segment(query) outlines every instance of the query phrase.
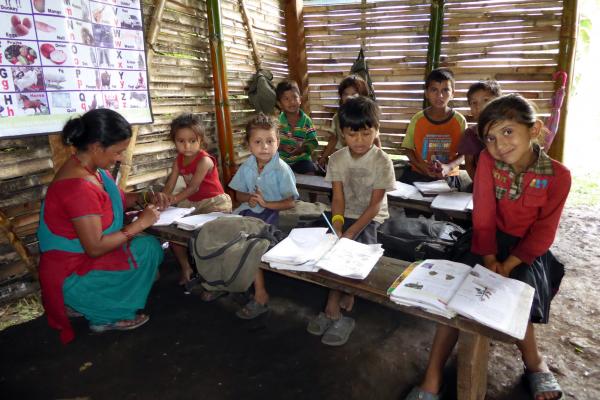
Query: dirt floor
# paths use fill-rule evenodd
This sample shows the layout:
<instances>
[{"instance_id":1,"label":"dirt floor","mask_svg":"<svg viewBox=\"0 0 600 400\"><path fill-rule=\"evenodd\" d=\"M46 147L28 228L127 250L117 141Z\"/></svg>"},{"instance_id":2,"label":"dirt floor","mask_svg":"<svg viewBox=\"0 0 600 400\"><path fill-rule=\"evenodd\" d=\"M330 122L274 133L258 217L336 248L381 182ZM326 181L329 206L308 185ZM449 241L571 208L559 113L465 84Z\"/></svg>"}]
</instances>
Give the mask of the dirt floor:
<instances>
[{"instance_id":1,"label":"dirt floor","mask_svg":"<svg viewBox=\"0 0 600 400\"><path fill-rule=\"evenodd\" d=\"M424 369L434 329L434 324L361 300L353 313L358 325L348 344L340 349L323 346L317 338L305 332L307 321L324 305L326 289L271 274L266 277L272 296L270 313L259 321L247 322L236 319L234 312L239 306L234 298L228 297L207 305L194 295L184 295L175 282L178 277L174 262L170 257L162 267L161 276L150 295L146 311L152 316L149 323L135 331L94 335L89 333L85 319L73 320L78 336L72 344L63 347L43 317L0 331L0 398L5 399L358 399L401 399L419 379ZM600 293L596 277L600 275L600 208L580 206L566 208L554 250L567 267L567 274L560 292L553 304L551 323L539 329L541 347L564 389L566 399L600 399ZM520 382L521 364L516 347L494 343L489 367L487 399L530 399ZM453 359L447 369L447 393L454 393L455 368Z\"/></svg>"}]
</instances>

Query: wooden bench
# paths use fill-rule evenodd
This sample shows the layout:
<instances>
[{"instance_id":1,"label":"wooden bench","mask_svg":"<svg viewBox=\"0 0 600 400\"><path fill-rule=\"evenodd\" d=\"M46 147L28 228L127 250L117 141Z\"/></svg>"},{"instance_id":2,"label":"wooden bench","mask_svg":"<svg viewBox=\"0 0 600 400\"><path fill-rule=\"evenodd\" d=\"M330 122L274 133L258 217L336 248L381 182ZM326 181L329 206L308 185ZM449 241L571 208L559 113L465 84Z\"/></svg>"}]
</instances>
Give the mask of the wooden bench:
<instances>
[{"instance_id":1,"label":"wooden bench","mask_svg":"<svg viewBox=\"0 0 600 400\"><path fill-rule=\"evenodd\" d=\"M467 221L471 219L471 213L468 211L456 211L433 209L431 204L435 196L423 196L423 199L406 199L387 194L388 206L405 208L435 215L438 219L447 220L457 219L458 220ZM314 175L295 174L296 180L296 185L299 191L305 191L311 194L330 194L332 186L330 182L325 181L323 177Z\"/></svg>"},{"instance_id":2,"label":"wooden bench","mask_svg":"<svg viewBox=\"0 0 600 400\"><path fill-rule=\"evenodd\" d=\"M515 339L464 317L458 316L452 319L448 319L428 313L419 309L396 304L390 300L387 294L387 290L393 282L404 270L410 264L407 262L383 256L365 280L356 280L342 277L324 271L314 272L298 272L272 269L266 264L261 265L262 269L293 278L334 289L360 297L402 312L459 329L458 350L457 381L458 400L482 400L485 396L487 385L487 370L489 351L489 340L492 339L507 343L514 343ZM165 240L187 246L188 239L192 236L192 232L179 229L175 227L152 227L146 231Z\"/></svg>"}]
</instances>

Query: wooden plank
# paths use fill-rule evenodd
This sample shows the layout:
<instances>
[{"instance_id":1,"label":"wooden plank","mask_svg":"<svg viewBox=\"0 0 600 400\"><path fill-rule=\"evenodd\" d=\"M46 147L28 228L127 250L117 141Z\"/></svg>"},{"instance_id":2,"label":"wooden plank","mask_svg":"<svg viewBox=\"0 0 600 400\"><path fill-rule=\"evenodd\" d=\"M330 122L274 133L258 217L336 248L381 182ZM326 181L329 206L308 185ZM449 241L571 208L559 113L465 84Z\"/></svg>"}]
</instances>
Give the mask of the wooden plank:
<instances>
[{"instance_id":1,"label":"wooden plank","mask_svg":"<svg viewBox=\"0 0 600 400\"><path fill-rule=\"evenodd\" d=\"M489 339L479 334L464 332L460 332L458 342L458 348L457 352L458 356L457 381L457 394L459 399L472 400L484 400L487 386L487 378L489 351Z\"/></svg>"},{"instance_id":2,"label":"wooden plank","mask_svg":"<svg viewBox=\"0 0 600 400\"><path fill-rule=\"evenodd\" d=\"M302 98L302 107L306 113L310 113L310 104L308 96L308 70L306 50L307 50L303 18L303 0L286 0L284 5L286 36L286 40L288 52L288 58L289 74L290 78L297 82L301 92Z\"/></svg>"}]
</instances>

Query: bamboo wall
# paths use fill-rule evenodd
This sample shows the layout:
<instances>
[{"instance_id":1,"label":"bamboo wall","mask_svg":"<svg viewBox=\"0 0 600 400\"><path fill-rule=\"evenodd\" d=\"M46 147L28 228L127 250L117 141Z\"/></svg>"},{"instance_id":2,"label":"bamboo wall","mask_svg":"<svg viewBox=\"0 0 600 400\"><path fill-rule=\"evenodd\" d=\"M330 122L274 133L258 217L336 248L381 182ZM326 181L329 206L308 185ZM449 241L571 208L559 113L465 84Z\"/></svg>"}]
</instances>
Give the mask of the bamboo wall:
<instances>
[{"instance_id":1,"label":"bamboo wall","mask_svg":"<svg viewBox=\"0 0 600 400\"><path fill-rule=\"evenodd\" d=\"M205 2L196 0L167 0L149 71L149 86L155 123L140 126L133 154L132 170L127 180L128 188L135 190L163 181L168 173L175 154L174 146L168 139L168 124L173 117L182 112L200 113L207 128L207 139L209 150L216 153L216 142L214 110L214 99ZM40 202L54 173L53 153L64 151L60 146L51 146L48 135L0 141L0 210L7 216L17 235L32 255L38 253L36 235ZM236 0L223 0L222 4L223 14L223 29L228 69L229 95L233 122L237 140L236 151L241 160L246 154L240 139L240 130L252 110L245 94L245 88L254 69L249 43ZM282 8L278 0L257 1L246 0L246 6L253 21L253 29L264 67L270 69L278 80L287 75L287 55L285 45ZM0 229L0 284L28 272L18 255L8 241L7 236ZM142 5L146 32L155 6L151 0L144 0Z\"/></svg>"},{"instance_id":2,"label":"bamboo wall","mask_svg":"<svg viewBox=\"0 0 600 400\"><path fill-rule=\"evenodd\" d=\"M350 4L321 5L325 2L308 0L304 3L311 111L316 125L322 129L327 126L338 104L337 85L349 71L361 45L365 51L378 102L383 114L381 133L382 144L389 153L397 153L409 121L413 114L422 109L423 87L427 57L431 1L406 0L378 1L355 1ZM543 117L549 113L549 100L553 92L552 73L557 70L558 48L563 2L552 0L537 1L519 0L493 1L466 0L462 1L445 1L440 65L453 69L457 80L455 99L451 105L464 114L469 114L465 95L469 85L481 79L497 79L506 92L518 91L538 104Z\"/></svg>"}]
</instances>

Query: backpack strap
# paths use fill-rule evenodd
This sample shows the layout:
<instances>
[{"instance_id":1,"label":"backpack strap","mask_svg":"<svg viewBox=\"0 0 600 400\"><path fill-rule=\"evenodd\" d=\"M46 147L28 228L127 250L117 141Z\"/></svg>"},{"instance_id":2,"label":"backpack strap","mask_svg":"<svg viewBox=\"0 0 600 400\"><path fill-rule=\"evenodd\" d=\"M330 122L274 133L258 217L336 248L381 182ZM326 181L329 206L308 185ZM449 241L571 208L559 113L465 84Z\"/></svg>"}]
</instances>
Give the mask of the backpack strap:
<instances>
[{"instance_id":1,"label":"backpack strap","mask_svg":"<svg viewBox=\"0 0 600 400\"><path fill-rule=\"evenodd\" d=\"M248 240L248 244L235 270L231 276L228 280L220 280L210 281L204 280L208 285L215 286L220 285L227 286L236 279L251 251L262 239L257 238L253 238ZM233 243L231 243L226 247L230 247ZM225 246L221 249L223 253Z\"/></svg>"}]
</instances>

